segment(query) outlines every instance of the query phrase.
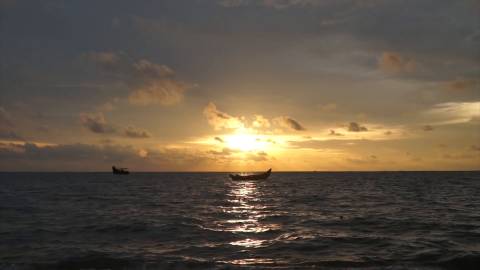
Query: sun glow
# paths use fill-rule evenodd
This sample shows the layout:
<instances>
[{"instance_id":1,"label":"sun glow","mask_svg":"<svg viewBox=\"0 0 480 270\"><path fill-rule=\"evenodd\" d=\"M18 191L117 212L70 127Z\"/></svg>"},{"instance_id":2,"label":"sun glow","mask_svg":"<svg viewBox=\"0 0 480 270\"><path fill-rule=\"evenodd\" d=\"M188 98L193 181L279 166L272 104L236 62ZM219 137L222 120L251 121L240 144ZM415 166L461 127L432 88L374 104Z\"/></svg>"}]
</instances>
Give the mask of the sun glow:
<instances>
[{"instance_id":1,"label":"sun glow","mask_svg":"<svg viewBox=\"0 0 480 270\"><path fill-rule=\"evenodd\" d=\"M261 136L257 136L250 134L234 134L232 135L228 135L225 137L225 141L229 148L236 149L238 150L247 152L248 151L256 151L265 150L268 146L268 142L260 137Z\"/></svg>"}]
</instances>

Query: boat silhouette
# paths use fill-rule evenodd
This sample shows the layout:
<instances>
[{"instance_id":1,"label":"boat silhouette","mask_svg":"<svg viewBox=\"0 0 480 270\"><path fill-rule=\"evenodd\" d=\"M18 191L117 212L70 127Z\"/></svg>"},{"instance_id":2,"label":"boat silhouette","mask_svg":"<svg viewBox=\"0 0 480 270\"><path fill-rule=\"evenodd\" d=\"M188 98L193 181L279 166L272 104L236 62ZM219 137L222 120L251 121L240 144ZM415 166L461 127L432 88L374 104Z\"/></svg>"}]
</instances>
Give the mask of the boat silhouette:
<instances>
[{"instance_id":1,"label":"boat silhouette","mask_svg":"<svg viewBox=\"0 0 480 270\"><path fill-rule=\"evenodd\" d=\"M264 180L268 178L271 174L272 169L269 169L268 171L258 174L243 175L235 174L231 174L229 175L232 180Z\"/></svg>"},{"instance_id":2,"label":"boat silhouette","mask_svg":"<svg viewBox=\"0 0 480 270\"><path fill-rule=\"evenodd\" d=\"M126 175L124 174L129 174L129 172L127 168L117 168L114 166L112 166L112 170L113 174L121 174Z\"/></svg>"}]
</instances>

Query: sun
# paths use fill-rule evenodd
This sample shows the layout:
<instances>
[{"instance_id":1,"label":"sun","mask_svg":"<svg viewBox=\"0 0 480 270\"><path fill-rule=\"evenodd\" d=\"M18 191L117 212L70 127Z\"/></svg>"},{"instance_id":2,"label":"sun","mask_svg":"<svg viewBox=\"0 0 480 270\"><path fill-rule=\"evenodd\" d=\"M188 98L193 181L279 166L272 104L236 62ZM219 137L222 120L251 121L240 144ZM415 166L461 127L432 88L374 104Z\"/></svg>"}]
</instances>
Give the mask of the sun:
<instances>
[{"instance_id":1,"label":"sun","mask_svg":"<svg viewBox=\"0 0 480 270\"><path fill-rule=\"evenodd\" d=\"M229 148L235 149L246 152L251 151L264 151L268 147L268 143L259 136L254 135L250 134L235 134L231 135L228 135L224 137L225 141Z\"/></svg>"}]
</instances>

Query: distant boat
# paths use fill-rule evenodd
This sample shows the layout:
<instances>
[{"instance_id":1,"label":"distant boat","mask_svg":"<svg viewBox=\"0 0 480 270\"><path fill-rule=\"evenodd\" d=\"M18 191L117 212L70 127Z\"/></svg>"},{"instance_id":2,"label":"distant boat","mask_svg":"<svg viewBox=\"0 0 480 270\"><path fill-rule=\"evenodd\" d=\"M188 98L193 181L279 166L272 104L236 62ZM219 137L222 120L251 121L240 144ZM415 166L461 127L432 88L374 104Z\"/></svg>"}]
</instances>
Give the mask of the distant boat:
<instances>
[{"instance_id":1,"label":"distant boat","mask_svg":"<svg viewBox=\"0 0 480 270\"><path fill-rule=\"evenodd\" d=\"M272 169L269 169L269 170L263 173L257 174L243 175L235 174L231 174L229 175L232 180L264 180L268 178L270 176Z\"/></svg>"},{"instance_id":2,"label":"distant boat","mask_svg":"<svg viewBox=\"0 0 480 270\"><path fill-rule=\"evenodd\" d=\"M127 168L117 168L114 166L112 166L112 170L113 174L121 174L126 175L124 174L129 174L129 172Z\"/></svg>"}]
</instances>

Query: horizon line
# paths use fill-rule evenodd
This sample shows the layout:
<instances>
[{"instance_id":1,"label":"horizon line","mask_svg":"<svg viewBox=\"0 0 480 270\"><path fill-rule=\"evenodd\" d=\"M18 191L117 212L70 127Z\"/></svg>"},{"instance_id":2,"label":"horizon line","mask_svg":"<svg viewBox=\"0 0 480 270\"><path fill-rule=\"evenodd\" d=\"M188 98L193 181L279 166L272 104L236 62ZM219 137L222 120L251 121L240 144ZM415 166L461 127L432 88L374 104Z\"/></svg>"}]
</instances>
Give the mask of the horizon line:
<instances>
[{"instance_id":1,"label":"horizon line","mask_svg":"<svg viewBox=\"0 0 480 270\"><path fill-rule=\"evenodd\" d=\"M384 172L480 172L480 169L474 169L470 170L342 170L337 171L333 170L301 170L297 171L291 170L285 170L271 171L277 173L361 173ZM191 170L193 171L130 171L131 174L140 173L231 173L254 172L262 172L260 171L197 171ZM0 171L0 173L113 173L106 169L105 171Z\"/></svg>"}]
</instances>

